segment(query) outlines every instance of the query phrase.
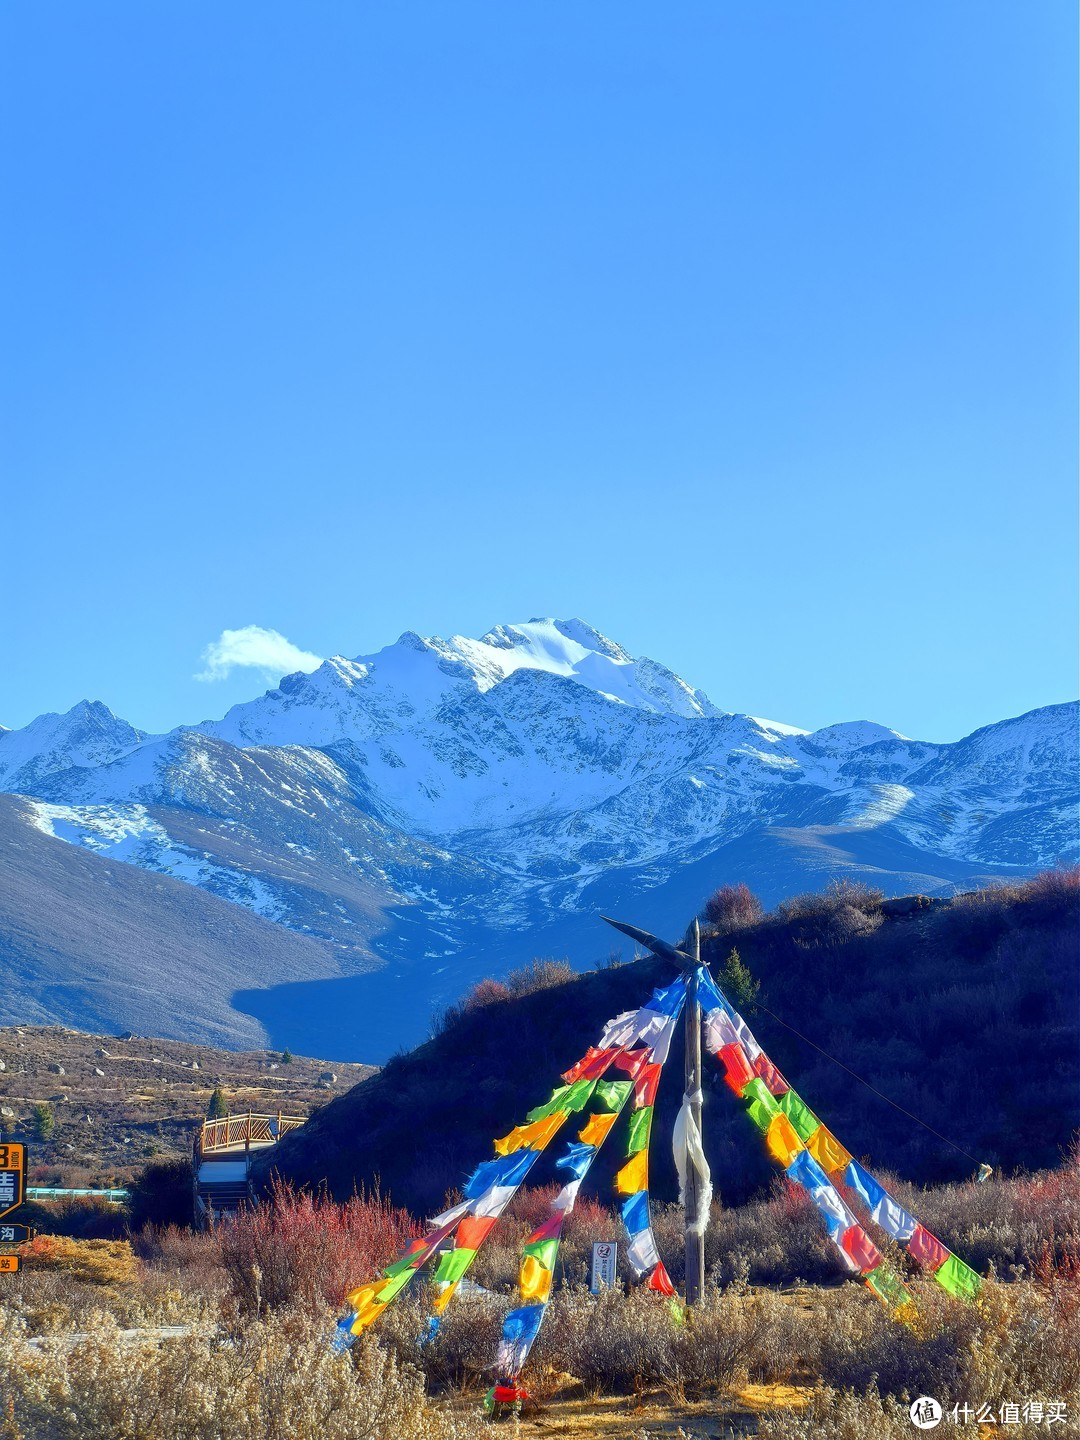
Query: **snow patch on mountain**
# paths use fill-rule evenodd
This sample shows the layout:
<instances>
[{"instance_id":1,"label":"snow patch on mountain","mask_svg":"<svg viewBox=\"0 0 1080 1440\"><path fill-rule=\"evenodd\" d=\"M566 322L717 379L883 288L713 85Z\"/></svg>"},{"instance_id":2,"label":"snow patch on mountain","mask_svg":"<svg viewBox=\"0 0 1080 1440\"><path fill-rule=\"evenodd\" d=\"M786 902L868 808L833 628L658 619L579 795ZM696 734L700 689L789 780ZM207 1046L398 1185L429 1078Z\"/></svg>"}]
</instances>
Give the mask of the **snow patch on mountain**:
<instances>
[{"instance_id":1,"label":"snow patch on mountain","mask_svg":"<svg viewBox=\"0 0 1080 1440\"><path fill-rule=\"evenodd\" d=\"M110 858L182 880L237 903L269 920L286 920L288 910L265 882L257 876L211 862L208 855L200 855L175 843L161 824L151 817L143 805L109 806L69 806L31 800L30 811L32 823L42 832Z\"/></svg>"}]
</instances>

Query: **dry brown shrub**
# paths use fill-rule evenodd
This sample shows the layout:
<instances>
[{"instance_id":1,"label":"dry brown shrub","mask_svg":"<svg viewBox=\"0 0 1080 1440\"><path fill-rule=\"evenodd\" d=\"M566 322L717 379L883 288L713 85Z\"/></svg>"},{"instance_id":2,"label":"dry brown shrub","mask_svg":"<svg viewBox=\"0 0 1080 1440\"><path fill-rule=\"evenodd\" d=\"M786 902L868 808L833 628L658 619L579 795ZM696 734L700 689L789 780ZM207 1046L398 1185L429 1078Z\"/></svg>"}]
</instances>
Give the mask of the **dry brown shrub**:
<instances>
[{"instance_id":1,"label":"dry brown shrub","mask_svg":"<svg viewBox=\"0 0 1080 1440\"><path fill-rule=\"evenodd\" d=\"M466 1013L483 1008L488 1005L504 1001L512 997L508 986L493 978L489 977L479 981L461 1002L461 1010Z\"/></svg>"},{"instance_id":2,"label":"dry brown shrub","mask_svg":"<svg viewBox=\"0 0 1080 1440\"><path fill-rule=\"evenodd\" d=\"M132 1284L137 1276L137 1263L131 1244L126 1241L97 1239L80 1240L60 1235L38 1235L22 1251L28 1265L37 1271L60 1270L69 1273L76 1282L113 1286Z\"/></svg>"},{"instance_id":3,"label":"dry brown shrub","mask_svg":"<svg viewBox=\"0 0 1080 1440\"><path fill-rule=\"evenodd\" d=\"M725 933L748 928L762 920L764 913L762 904L744 882L719 886L706 901L700 916L708 924Z\"/></svg>"},{"instance_id":4,"label":"dry brown shrub","mask_svg":"<svg viewBox=\"0 0 1080 1440\"><path fill-rule=\"evenodd\" d=\"M826 1387L812 1392L808 1407L804 1410L785 1410L763 1415L758 1419L757 1434L761 1440L910 1440L915 1431L906 1406L880 1396L874 1388L862 1394Z\"/></svg>"},{"instance_id":5,"label":"dry brown shrub","mask_svg":"<svg viewBox=\"0 0 1080 1440\"><path fill-rule=\"evenodd\" d=\"M561 985L577 978L577 973L567 959L558 960L551 958L535 958L525 966L509 973L506 978L506 984L512 996L520 997Z\"/></svg>"},{"instance_id":6,"label":"dry brown shrub","mask_svg":"<svg viewBox=\"0 0 1080 1440\"><path fill-rule=\"evenodd\" d=\"M110 1315L100 1314L90 1336L72 1346L53 1340L37 1348L28 1344L19 1326L0 1313L0 1392L10 1399L13 1431L29 1440L269 1440L476 1440L481 1432L474 1416L456 1417L427 1403L421 1373L400 1363L392 1351L370 1338L357 1345L348 1358L335 1354L328 1343L329 1320L286 1309L254 1322L226 1343L207 1329L159 1342L122 1340Z\"/></svg>"},{"instance_id":7,"label":"dry brown shrub","mask_svg":"<svg viewBox=\"0 0 1080 1440\"><path fill-rule=\"evenodd\" d=\"M841 879L832 881L824 892L813 892L797 895L781 902L774 911L777 919L792 926L795 943L803 947L818 945L842 946L852 940L872 934L883 922L882 907L884 892L854 881Z\"/></svg>"}]
</instances>

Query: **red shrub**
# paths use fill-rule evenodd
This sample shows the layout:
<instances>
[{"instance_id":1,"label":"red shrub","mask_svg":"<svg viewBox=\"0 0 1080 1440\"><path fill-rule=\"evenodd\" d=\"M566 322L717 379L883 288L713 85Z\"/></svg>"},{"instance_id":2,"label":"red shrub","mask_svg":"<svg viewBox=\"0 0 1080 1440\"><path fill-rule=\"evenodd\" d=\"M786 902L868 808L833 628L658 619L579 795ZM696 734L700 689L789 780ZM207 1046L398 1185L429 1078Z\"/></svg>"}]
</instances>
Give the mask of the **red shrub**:
<instances>
[{"instance_id":1,"label":"red shrub","mask_svg":"<svg viewBox=\"0 0 1080 1440\"><path fill-rule=\"evenodd\" d=\"M551 1204L560 1188L556 1183L520 1189L507 1209L508 1231L516 1225L524 1234L534 1230L549 1217ZM613 1226L617 1229L620 1222L610 1209L590 1196L579 1196L564 1225L563 1238L571 1239L605 1233Z\"/></svg>"},{"instance_id":2,"label":"red shrub","mask_svg":"<svg viewBox=\"0 0 1080 1440\"><path fill-rule=\"evenodd\" d=\"M464 1012L474 1011L488 1005L509 999L511 994L509 988L501 982L490 977L480 980L466 996L463 1001L461 1007Z\"/></svg>"},{"instance_id":3,"label":"red shrub","mask_svg":"<svg viewBox=\"0 0 1080 1440\"><path fill-rule=\"evenodd\" d=\"M746 928L755 924L762 918L764 912L761 903L744 882L720 886L707 900L701 916L707 923L725 931Z\"/></svg>"},{"instance_id":4,"label":"red shrub","mask_svg":"<svg viewBox=\"0 0 1080 1440\"><path fill-rule=\"evenodd\" d=\"M224 1225L219 1232L223 1266L242 1312L259 1313L286 1303L300 1302L311 1307L338 1306L349 1291L375 1276L409 1240L424 1232L406 1211L396 1208L378 1195L355 1195L343 1205L336 1204L325 1195L293 1190L289 1185L276 1181L269 1200Z\"/></svg>"}]
</instances>

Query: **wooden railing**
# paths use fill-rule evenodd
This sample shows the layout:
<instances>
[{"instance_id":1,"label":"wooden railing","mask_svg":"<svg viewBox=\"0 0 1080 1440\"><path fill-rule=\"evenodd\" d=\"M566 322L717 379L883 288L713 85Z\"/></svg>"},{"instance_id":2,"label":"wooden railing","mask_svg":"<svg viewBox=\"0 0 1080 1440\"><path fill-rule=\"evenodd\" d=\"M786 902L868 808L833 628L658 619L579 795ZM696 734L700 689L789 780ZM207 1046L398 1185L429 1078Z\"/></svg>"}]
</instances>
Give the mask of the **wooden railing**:
<instances>
[{"instance_id":1,"label":"wooden railing","mask_svg":"<svg viewBox=\"0 0 1080 1440\"><path fill-rule=\"evenodd\" d=\"M200 1150L203 1155L226 1151L232 1151L276 1143L283 1135L305 1124L304 1118L275 1114L257 1114L250 1112L227 1116L203 1122L200 1138Z\"/></svg>"}]
</instances>

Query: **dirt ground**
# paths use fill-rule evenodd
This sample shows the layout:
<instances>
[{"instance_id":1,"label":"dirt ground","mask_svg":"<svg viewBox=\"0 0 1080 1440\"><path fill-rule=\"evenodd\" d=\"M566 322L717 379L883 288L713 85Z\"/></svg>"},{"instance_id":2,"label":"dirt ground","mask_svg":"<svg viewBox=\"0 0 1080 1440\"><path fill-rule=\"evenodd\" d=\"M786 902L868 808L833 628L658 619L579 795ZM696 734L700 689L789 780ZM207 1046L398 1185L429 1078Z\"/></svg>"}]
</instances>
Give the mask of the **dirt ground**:
<instances>
[{"instance_id":1,"label":"dirt ground","mask_svg":"<svg viewBox=\"0 0 1080 1440\"><path fill-rule=\"evenodd\" d=\"M502 1434L522 1440L642 1440L646 1435L649 1440L737 1440L757 1434L756 1416L763 1412L786 1408L801 1409L808 1403L809 1390L804 1387L750 1384L726 1398L705 1402L675 1404L665 1395L556 1399L542 1405L528 1404L521 1419L508 1418L501 1423ZM476 1408L476 1399L457 1401L455 1408Z\"/></svg>"}]
</instances>

